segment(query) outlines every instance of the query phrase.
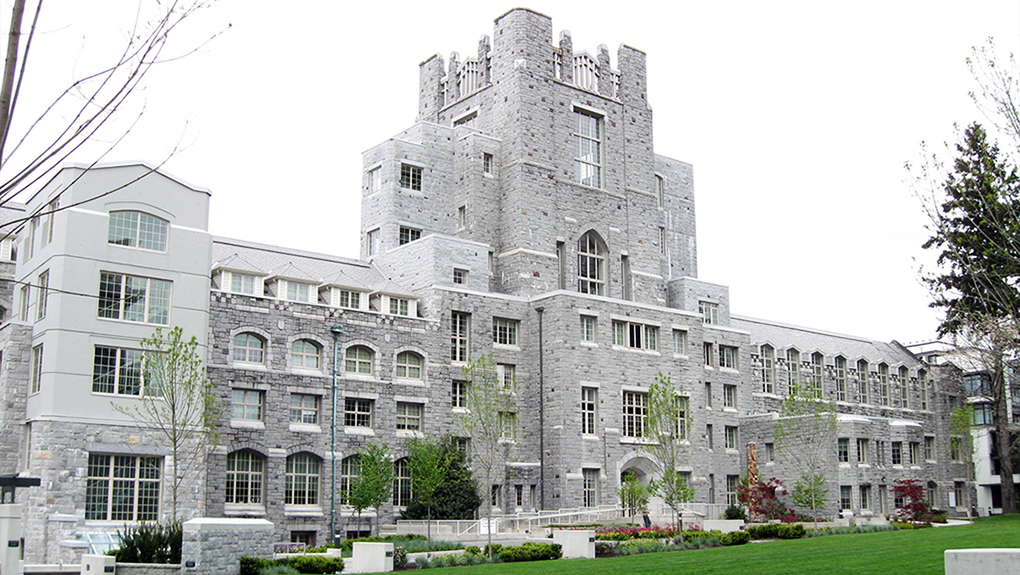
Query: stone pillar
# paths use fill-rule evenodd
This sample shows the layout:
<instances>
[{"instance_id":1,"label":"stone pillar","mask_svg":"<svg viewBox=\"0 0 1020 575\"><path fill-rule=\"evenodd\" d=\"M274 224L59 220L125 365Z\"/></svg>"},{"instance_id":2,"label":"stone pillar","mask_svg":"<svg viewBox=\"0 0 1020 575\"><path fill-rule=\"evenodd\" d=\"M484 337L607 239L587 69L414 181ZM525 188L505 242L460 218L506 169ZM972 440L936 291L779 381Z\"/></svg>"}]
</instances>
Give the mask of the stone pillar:
<instances>
[{"instance_id":1,"label":"stone pillar","mask_svg":"<svg viewBox=\"0 0 1020 575\"><path fill-rule=\"evenodd\" d=\"M24 504L0 504L0 574L16 574L22 572L19 565L21 552L22 518L24 511Z\"/></svg>"}]
</instances>

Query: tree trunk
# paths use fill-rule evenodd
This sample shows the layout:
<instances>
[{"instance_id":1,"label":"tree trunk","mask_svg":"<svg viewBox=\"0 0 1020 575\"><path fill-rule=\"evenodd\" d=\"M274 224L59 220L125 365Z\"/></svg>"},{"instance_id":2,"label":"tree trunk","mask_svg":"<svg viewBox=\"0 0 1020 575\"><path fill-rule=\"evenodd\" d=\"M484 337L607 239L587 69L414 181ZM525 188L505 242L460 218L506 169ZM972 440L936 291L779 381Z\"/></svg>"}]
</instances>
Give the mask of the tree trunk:
<instances>
[{"instance_id":1,"label":"tree trunk","mask_svg":"<svg viewBox=\"0 0 1020 575\"><path fill-rule=\"evenodd\" d=\"M1013 479L1012 443L1011 441L1007 408L1007 396L1006 392L1004 366L992 372L994 396L995 424L997 447L1000 465L1000 486L1002 494L1002 514L1017 513L1016 494Z\"/></svg>"},{"instance_id":2,"label":"tree trunk","mask_svg":"<svg viewBox=\"0 0 1020 575\"><path fill-rule=\"evenodd\" d=\"M15 0L13 6L9 32L7 53L2 84L0 88L0 168L3 164L3 150L9 131L11 120L11 102L15 73L18 66L18 57L20 42L21 28L25 5L25 0Z\"/></svg>"}]
</instances>

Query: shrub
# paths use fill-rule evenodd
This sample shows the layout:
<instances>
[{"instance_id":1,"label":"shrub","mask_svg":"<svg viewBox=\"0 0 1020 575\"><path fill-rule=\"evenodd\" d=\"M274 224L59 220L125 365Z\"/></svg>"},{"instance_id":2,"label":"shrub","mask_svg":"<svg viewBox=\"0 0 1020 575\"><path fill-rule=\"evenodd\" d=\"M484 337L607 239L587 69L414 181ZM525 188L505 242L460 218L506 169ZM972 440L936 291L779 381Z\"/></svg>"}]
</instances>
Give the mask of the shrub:
<instances>
[{"instance_id":1,"label":"shrub","mask_svg":"<svg viewBox=\"0 0 1020 575\"><path fill-rule=\"evenodd\" d=\"M626 556L637 554L662 552L667 550L665 544L658 540L638 539L633 539L619 543L615 550L617 555Z\"/></svg>"},{"instance_id":2,"label":"shrub","mask_svg":"<svg viewBox=\"0 0 1020 575\"><path fill-rule=\"evenodd\" d=\"M803 525L796 524L798 525L778 525L778 527L776 536L780 539L798 539L804 537L806 531Z\"/></svg>"},{"instance_id":3,"label":"shrub","mask_svg":"<svg viewBox=\"0 0 1020 575\"><path fill-rule=\"evenodd\" d=\"M123 532L117 531L121 541L119 549L111 551L111 555L115 556L118 562L129 563L177 564L181 563L181 556L183 540L183 532L181 522L173 523L143 522L135 527L127 527Z\"/></svg>"},{"instance_id":4,"label":"shrub","mask_svg":"<svg viewBox=\"0 0 1020 575\"><path fill-rule=\"evenodd\" d=\"M498 552L500 559L504 562L514 562L558 559L562 556L562 546L558 544L533 542L527 542L519 546L503 546Z\"/></svg>"},{"instance_id":5,"label":"shrub","mask_svg":"<svg viewBox=\"0 0 1020 575\"><path fill-rule=\"evenodd\" d=\"M277 565L276 561L269 559L258 557L252 557L244 556L239 559L240 567L240 575L259 575L262 570Z\"/></svg>"},{"instance_id":6,"label":"shrub","mask_svg":"<svg viewBox=\"0 0 1020 575\"><path fill-rule=\"evenodd\" d=\"M284 566L290 567L300 574L330 574L342 571L344 564L343 559L339 558L314 555L301 555L280 559L270 559L255 557L240 557L240 575L261 575L263 571L273 567Z\"/></svg>"},{"instance_id":7,"label":"shrub","mask_svg":"<svg viewBox=\"0 0 1020 575\"><path fill-rule=\"evenodd\" d=\"M490 549L490 545L486 545L483 550L484 555L488 556L493 555L498 555L503 547L501 544L493 543L495 544L491 544L491 551Z\"/></svg>"},{"instance_id":8,"label":"shrub","mask_svg":"<svg viewBox=\"0 0 1020 575\"><path fill-rule=\"evenodd\" d=\"M479 547L475 546L467 546L464 550L465 554L474 555L479 555L481 554L481 550Z\"/></svg>"},{"instance_id":9,"label":"shrub","mask_svg":"<svg viewBox=\"0 0 1020 575\"><path fill-rule=\"evenodd\" d=\"M258 571L258 575L300 575L299 571L292 567L287 565L273 565L275 566L266 567Z\"/></svg>"},{"instance_id":10,"label":"shrub","mask_svg":"<svg viewBox=\"0 0 1020 575\"><path fill-rule=\"evenodd\" d=\"M596 542L595 551L596 557L611 557L616 555L615 550L616 546L610 543L604 542Z\"/></svg>"},{"instance_id":11,"label":"shrub","mask_svg":"<svg viewBox=\"0 0 1020 575\"><path fill-rule=\"evenodd\" d=\"M393 559L393 564L394 568L398 568L402 567L406 565L408 560L407 551L404 547L400 546L394 546Z\"/></svg>"},{"instance_id":12,"label":"shrub","mask_svg":"<svg viewBox=\"0 0 1020 575\"><path fill-rule=\"evenodd\" d=\"M748 543L751 539L750 535L745 531L734 531L723 535L720 539L721 545L725 546L736 545L740 545Z\"/></svg>"},{"instance_id":13,"label":"shrub","mask_svg":"<svg viewBox=\"0 0 1020 575\"><path fill-rule=\"evenodd\" d=\"M724 511L724 519L731 520L745 520L745 522L747 518L745 509L741 506L735 505L731 505Z\"/></svg>"}]
</instances>

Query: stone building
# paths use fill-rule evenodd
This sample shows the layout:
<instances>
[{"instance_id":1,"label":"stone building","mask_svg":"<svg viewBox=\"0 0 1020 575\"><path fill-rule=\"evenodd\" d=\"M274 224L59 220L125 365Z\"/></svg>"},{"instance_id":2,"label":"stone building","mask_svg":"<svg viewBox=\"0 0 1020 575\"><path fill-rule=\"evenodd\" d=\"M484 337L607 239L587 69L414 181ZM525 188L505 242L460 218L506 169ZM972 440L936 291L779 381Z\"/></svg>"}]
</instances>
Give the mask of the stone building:
<instances>
[{"instance_id":1,"label":"stone building","mask_svg":"<svg viewBox=\"0 0 1020 575\"><path fill-rule=\"evenodd\" d=\"M497 17L492 38L482 37L475 57L428 58L421 64L418 123L364 153L361 259L351 259L208 235L208 193L142 164L64 170L26 206L30 224L21 232L13 298L0 291L0 305L17 310L0 329L6 361L0 380L8 401L0 434L10 448L4 470L43 478L42 488L18 494L29 505L27 561L65 560L129 522L167 515L169 456L150 431L139 429L117 409L144 395L138 342L160 326L179 325L199 339L214 389L225 408L218 445L186 487L189 515L264 517L275 523L277 540L324 543L335 520L338 532L366 529L344 503L359 449L370 441L387 443L397 470L393 501L365 516L391 522L410 498L405 441L422 433L462 435L456 416L464 411L465 367L474 357L491 356L515 403L512 455L492 486L482 486L498 513L615 504L622 474L631 471L647 482L655 468L643 448L648 387L663 373L687 401L688 459L681 467L704 511L734 503L749 441L758 445L766 472L792 484L798 473L772 445L772 427L791 380L808 381L838 409L840 433L831 446L829 516L843 508L874 515L892 510L891 484L898 478L923 479L940 508L967 466L950 458L946 384L902 346L731 315L728 288L698 279L692 165L654 154L644 52L622 45L612 66L608 50L575 51L565 31L554 44L551 19L524 8Z\"/></svg>"}]
</instances>

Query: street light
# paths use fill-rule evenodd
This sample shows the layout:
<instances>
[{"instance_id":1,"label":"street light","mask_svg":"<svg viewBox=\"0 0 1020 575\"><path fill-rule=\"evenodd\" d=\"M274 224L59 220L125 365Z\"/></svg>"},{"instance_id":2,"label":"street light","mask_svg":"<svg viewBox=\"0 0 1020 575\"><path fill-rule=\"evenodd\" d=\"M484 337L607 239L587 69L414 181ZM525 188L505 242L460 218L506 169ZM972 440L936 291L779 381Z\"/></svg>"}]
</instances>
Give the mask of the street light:
<instances>
[{"instance_id":1,"label":"street light","mask_svg":"<svg viewBox=\"0 0 1020 575\"><path fill-rule=\"evenodd\" d=\"M331 501L330 526L332 542L335 546L337 537L336 532L336 427L337 402L338 380L338 336L344 332L342 326L333 326L330 330L333 335L334 345L333 355L332 390L331 435Z\"/></svg>"}]
</instances>

